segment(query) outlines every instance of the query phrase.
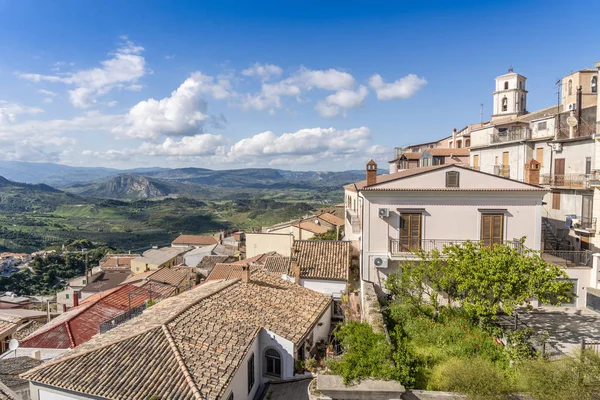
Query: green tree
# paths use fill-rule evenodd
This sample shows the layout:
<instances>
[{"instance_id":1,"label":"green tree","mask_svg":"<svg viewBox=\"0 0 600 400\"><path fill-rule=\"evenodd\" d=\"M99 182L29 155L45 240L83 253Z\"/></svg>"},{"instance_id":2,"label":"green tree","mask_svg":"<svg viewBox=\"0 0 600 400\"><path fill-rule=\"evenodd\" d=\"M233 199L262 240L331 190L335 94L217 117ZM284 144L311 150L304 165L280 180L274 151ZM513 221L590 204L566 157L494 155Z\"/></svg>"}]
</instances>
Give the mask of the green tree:
<instances>
[{"instance_id":1,"label":"green tree","mask_svg":"<svg viewBox=\"0 0 600 400\"><path fill-rule=\"evenodd\" d=\"M418 306L426 302L439 308L438 295L443 294L450 300L457 300L468 313L482 321L494 319L499 312L512 313L516 307L529 304L533 298L548 304L556 304L568 300L572 289L572 283L566 281L567 275L561 267L548 264L543 260L538 252L525 248L522 239L519 246L503 245L484 246L481 242L469 242L447 246L441 251L419 252L420 261L403 267L400 275L392 274L386 283L389 290L398 297Z\"/></svg>"},{"instance_id":2,"label":"green tree","mask_svg":"<svg viewBox=\"0 0 600 400\"><path fill-rule=\"evenodd\" d=\"M311 238L308 240L338 240L338 234L336 229L331 229L326 232L321 234L316 234ZM340 232L340 237L344 235Z\"/></svg>"}]
</instances>

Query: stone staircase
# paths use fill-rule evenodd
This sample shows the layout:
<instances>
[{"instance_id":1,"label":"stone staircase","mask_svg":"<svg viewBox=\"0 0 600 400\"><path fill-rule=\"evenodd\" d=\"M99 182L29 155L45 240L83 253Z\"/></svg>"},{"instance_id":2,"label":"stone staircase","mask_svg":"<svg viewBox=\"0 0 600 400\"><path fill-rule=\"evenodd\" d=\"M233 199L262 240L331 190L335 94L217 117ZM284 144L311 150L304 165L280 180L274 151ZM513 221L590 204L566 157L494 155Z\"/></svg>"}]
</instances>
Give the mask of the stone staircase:
<instances>
[{"instance_id":1,"label":"stone staircase","mask_svg":"<svg viewBox=\"0 0 600 400\"><path fill-rule=\"evenodd\" d=\"M556 232L553 225L551 223L544 219L542 223L542 236L544 241L543 250L564 250L566 251L573 250L568 240L566 240L567 233L563 230Z\"/></svg>"}]
</instances>

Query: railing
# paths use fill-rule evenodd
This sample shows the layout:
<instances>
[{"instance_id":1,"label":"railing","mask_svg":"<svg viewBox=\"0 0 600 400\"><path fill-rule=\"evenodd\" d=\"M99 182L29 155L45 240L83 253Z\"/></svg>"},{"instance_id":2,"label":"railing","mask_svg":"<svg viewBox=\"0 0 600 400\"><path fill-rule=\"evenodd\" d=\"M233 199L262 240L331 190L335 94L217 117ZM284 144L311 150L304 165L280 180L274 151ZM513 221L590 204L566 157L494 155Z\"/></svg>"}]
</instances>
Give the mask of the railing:
<instances>
[{"instance_id":1,"label":"railing","mask_svg":"<svg viewBox=\"0 0 600 400\"><path fill-rule=\"evenodd\" d=\"M504 165L500 164L502 165L495 165L494 168L494 172L493 170L494 175L503 177L508 178L510 177L510 165Z\"/></svg>"},{"instance_id":2,"label":"railing","mask_svg":"<svg viewBox=\"0 0 600 400\"><path fill-rule=\"evenodd\" d=\"M357 213L349 209L346 209L346 218L349 222L352 227L352 232L355 233L360 233L360 220Z\"/></svg>"},{"instance_id":3,"label":"railing","mask_svg":"<svg viewBox=\"0 0 600 400\"><path fill-rule=\"evenodd\" d=\"M137 307L135 307L101 323L99 329L101 334L105 333L123 323L129 320L142 314L147 307L146 303L145 303Z\"/></svg>"},{"instance_id":4,"label":"railing","mask_svg":"<svg viewBox=\"0 0 600 400\"><path fill-rule=\"evenodd\" d=\"M528 139L529 137L528 129L525 127L513 127L502 131L496 131L492 133L490 143L499 143L515 141L524 140Z\"/></svg>"},{"instance_id":5,"label":"railing","mask_svg":"<svg viewBox=\"0 0 600 400\"><path fill-rule=\"evenodd\" d=\"M556 135L556 139L562 140L572 138L587 137L592 135L597 132L594 126L588 124L582 119L580 124L575 128L573 128L572 137L571 132L569 128L562 128L558 129Z\"/></svg>"},{"instance_id":6,"label":"railing","mask_svg":"<svg viewBox=\"0 0 600 400\"><path fill-rule=\"evenodd\" d=\"M600 355L600 341L586 341L585 338L581 338L581 351L590 351L594 352L599 355Z\"/></svg>"},{"instance_id":7,"label":"railing","mask_svg":"<svg viewBox=\"0 0 600 400\"><path fill-rule=\"evenodd\" d=\"M589 188L592 181L597 181L598 179L595 175L581 174L564 174L560 175L552 174L541 174L540 177L540 185L543 185L557 187L574 188L585 189Z\"/></svg>"},{"instance_id":8,"label":"railing","mask_svg":"<svg viewBox=\"0 0 600 400\"><path fill-rule=\"evenodd\" d=\"M564 260L566 266L572 265L579 266L586 266L591 267L593 259L592 256L592 252L588 250L580 251L572 251L550 250L544 250L542 254L547 254L554 257Z\"/></svg>"},{"instance_id":9,"label":"railing","mask_svg":"<svg viewBox=\"0 0 600 400\"><path fill-rule=\"evenodd\" d=\"M400 239L390 238L389 245L389 251L391 255L396 256L408 255L420 250L427 252L434 250L442 251L445 247L453 245L461 245L468 241L473 242L479 242L479 239L469 240L439 239L422 239L410 244L401 243ZM513 241L505 241L501 244L506 244L514 248L521 250L523 247L519 241Z\"/></svg>"}]
</instances>

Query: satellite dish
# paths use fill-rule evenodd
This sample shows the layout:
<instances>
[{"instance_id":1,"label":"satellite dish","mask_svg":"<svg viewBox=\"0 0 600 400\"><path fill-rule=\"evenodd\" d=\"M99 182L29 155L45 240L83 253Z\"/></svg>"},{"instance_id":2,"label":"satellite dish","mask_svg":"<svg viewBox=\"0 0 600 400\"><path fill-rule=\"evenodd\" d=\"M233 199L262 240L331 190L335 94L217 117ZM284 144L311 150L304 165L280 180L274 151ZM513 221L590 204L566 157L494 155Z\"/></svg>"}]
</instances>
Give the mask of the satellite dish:
<instances>
[{"instance_id":1,"label":"satellite dish","mask_svg":"<svg viewBox=\"0 0 600 400\"><path fill-rule=\"evenodd\" d=\"M16 351L19 347L19 342L18 340L13 338L13 339L10 340L8 346L10 351Z\"/></svg>"},{"instance_id":2,"label":"satellite dish","mask_svg":"<svg viewBox=\"0 0 600 400\"><path fill-rule=\"evenodd\" d=\"M577 126L578 122L576 117L572 116L569 116L567 119L567 124L572 127L573 127Z\"/></svg>"}]
</instances>

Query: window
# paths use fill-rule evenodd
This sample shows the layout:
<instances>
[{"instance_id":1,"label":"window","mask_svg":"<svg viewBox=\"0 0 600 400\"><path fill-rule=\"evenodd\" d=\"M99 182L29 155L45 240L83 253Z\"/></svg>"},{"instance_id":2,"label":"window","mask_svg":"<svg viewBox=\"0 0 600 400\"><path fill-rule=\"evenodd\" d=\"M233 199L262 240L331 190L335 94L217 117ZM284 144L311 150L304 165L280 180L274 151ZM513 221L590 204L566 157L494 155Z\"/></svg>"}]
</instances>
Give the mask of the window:
<instances>
[{"instance_id":1,"label":"window","mask_svg":"<svg viewBox=\"0 0 600 400\"><path fill-rule=\"evenodd\" d=\"M538 132L539 131L546 130L547 128L547 121L543 121L545 122L539 122L537 125Z\"/></svg>"},{"instance_id":2,"label":"window","mask_svg":"<svg viewBox=\"0 0 600 400\"><path fill-rule=\"evenodd\" d=\"M265 354L266 374L272 376L277 377L281 377L281 357L279 352L272 348L266 350Z\"/></svg>"},{"instance_id":3,"label":"window","mask_svg":"<svg viewBox=\"0 0 600 400\"><path fill-rule=\"evenodd\" d=\"M571 96L572 94L572 82L571 78L568 82L568 96Z\"/></svg>"},{"instance_id":4,"label":"window","mask_svg":"<svg viewBox=\"0 0 600 400\"><path fill-rule=\"evenodd\" d=\"M82 281L83 286L84 285L86 285L86 281L84 278Z\"/></svg>"},{"instance_id":5,"label":"window","mask_svg":"<svg viewBox=\"0 0 600 400\"><path fill-rule=\"evenodd\" d=\"M519 89L522 89L522 81L519 81L518 84Z\"/></svg>"},{"instance_id":6,"label":"window","mask_svg":"<svg viewBox=\"0 0 600 400\"><path fill-rule=\"evenodd\" d=\"M400 214L400 222L399 241L400 251L406 252L422 248L421 247L421 213L407 214Z\"/></svg>"},{"instance_id":7,"label":"window","mask_svg":"<svg viewBox=\"0 0 600 400\"><path fill-rule=\"evenodd\" d=\"M503 240L503 230L504 214L481 214L481 238L484 246L490 246L496 244L502 244Z\"/></svg>"},{"instance_id":8,"label":"window","mask_svg":"<svg viewBox=\"0 0 600 400\"><path fill-rule=\"evenodd\" d=\"M470 139L466 139L465 142L465 147L470 147Z\"/></svg>"},{"instance_id":9,"label":"window","mask_svg":"<svg viewBox=\"0 0 600 400\"><path fill-rule=\"evenodd\" d=\"M456 148L462 148L462 141L458 140L456 142Z\"/></svg>"},{"instance_id":10,"label":"window","mask_svg":"<svg viewBox=\"0 0 600 400\"><path fill-rule=\"evenodd\" d=\"M593 76L591 80L591 92L593 93L597 93L597 91L598 81L597 76Z\"/></svg>"},{"instance_id":11,"label":"window","mask_svg":"<svg viewBox=\"0 0 600 400\"><path fill-rule=\"evenodd\" d=\"M247 364L248 370L248 393L250 393L251 392L255 382L254 367L254 354L252 354L249 359Z\"/></svg>"},{"instance_id":12,"label":"window","mask_svg":"<svg viewBox=\"0 0 600 400\"><path fill-rule=\"evenodd\" d=\"M507 90L509 88L509 84L506 80L506 82L504 82L504 90Z\"/></svg>"},{"instance_id":13,"label":"window","mask_svg":"<svg viewBox=\"0 0 600 400\"><path fill-rule=\"evenodd\" d=\"M552 209L556 210L560 210L561 204L561 199L560 192L553 192L552 195Z\"/></svg>"},{"instance_id":14,"label":"window","mask_svg":"<svg viewBox=\"0 0 600 400\"><path fill-rule=\"evenodd\" d=\"M590 175L591 173L591 157L586 157L585 162L585 173L586 175Z\"/></svg>"},{"instance_id":15,"label":"window","mask_svg":"<svg viewBox=\"0 0 600 400\"><path fill-rule=\"evenodd\" d=\"M479 170L479 155L474 155L473 158L473 169L478 170Z\"/></svg>"},{"instance_id":16,"label":"window","mask_svg":"<svg viewBox=\"0 0 600 400\"><path fill-rule=\"evenodd\" d=\"M459 172L453 171L449 171L451 172L446 172L446 187L449 188L458 188L459 186Z\"/></svg>"},{"instance_id":17,"label":"window","mask_svg":"<svg viewBox=\"0 0 600 400\"><path fill-rule=\"evenodd\" d=\"M227 398L227 400L234 400L234 394L232 391L232 394L231 392Z\"/></svg>"},{"instance_id":18,"label":"window","mask_svg":"<svg viewBox=\"0 0 600 400\"><path fill-rule=\"evenodd\" d=\"M540 147L536 149L536 162L537 160L540 164L540 170L543 166L544 150L545 149Z\"/></svg>"},{"instance_id":19,"label":"window","mask_svg":"<svg viewBox=\"0 0 600 400\"><path fill-rule=\"evenodd\" d=\"M505 96L502 100L502 111L507 111L508 109L508 101L506 97Z\"/></svg>"},{"instance_id":20,"label":"window","mask_svg":"<svg viewBox=\"0 0 600 400\"><path fill-rule=\"evenodd\" d=\"M70 295L68 294L69 293L65 294L65 297L67 300L70 299Z\"/></svg>"},{"instance_id":21,"label":"window","mask_svg":"<svg viewBox=\"0 0 600 400\"><path fill-rule=\"evenodd\" d=\"M521 95L520 102L520 107L523 112L525 109L525 102L524 97L525 96Z\"/></svg>"}]
</instances>

